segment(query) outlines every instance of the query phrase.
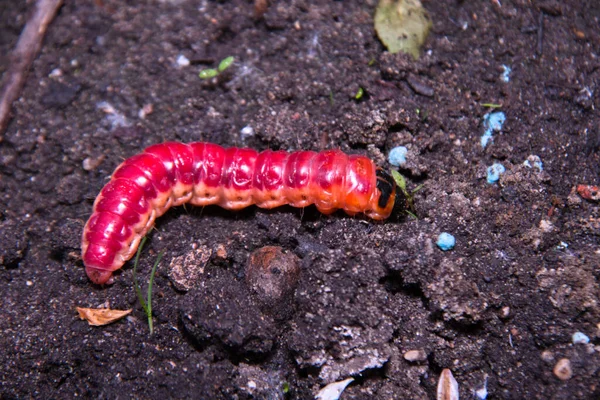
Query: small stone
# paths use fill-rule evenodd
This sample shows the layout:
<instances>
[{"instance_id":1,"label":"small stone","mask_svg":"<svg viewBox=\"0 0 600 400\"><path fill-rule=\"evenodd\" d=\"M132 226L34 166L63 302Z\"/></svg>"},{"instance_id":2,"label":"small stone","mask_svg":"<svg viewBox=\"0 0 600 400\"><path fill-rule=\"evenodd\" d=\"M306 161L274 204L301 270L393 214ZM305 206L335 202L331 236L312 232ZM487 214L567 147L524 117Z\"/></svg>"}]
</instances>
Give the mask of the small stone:
<instances>
[{"instance_id":1,"label":"small stone","mask_svg":"<svg viewBox=\"0 0 600 400\"><path fill-rule=\"evenodd\" d=\"M216 256L217 258L222 260L226 260L228 255L225 245L221 244L218 244L216 247Z\"/></svg>"},{"instance_id":2,"label":"small stone","mask_svg":"<svg viewBox=\"0 0 600 400\"><path fill-rule=\"evenodd\" d=\"M554 355L551 351L547 350L546 350L541 353L541 359L546 362L550 363L550 362L554 361Z\"/></svg>"},{"instance_id":3,"label":"small stone","mask_svg":"<svg viewBox=\"0 0 600 400\"><path fill-rule=\"evenodd\" d=\"M179 55L176 61L178 66L181 67L186 67L190 65L190 61L187 57L183 55Z\"/></svg>"},{"instance_id":4,"label":"small stone","mask_svg":"<svg viewBox=\"0 0 600 400\"><path fill-rule=\"evenodd\" d=\"M404 356L403 354L404 359L410 362L419 362L424 361L427 359L427 355L424 350L420 349L416 350L410 350L404 353Z\"/></svg>"},{"instance_id":5,"label":"small stone","mask_svg":"<svg viewBox=\"0 0 600 400\"><path fill-rule=\"evenodd\" d=\"M558 361L554 367L553 372L557 378L563 381L569 380L573 374L570 359L564 358Z\"/></svg>"},{"instance_id":6,"label":"small stone","mask_svg":"<svg viewBox=\"0 0 600 400\"><path fill-rule=\"evenodd\" d=\"M572 343L575 344L588 344L590 341L589 337L583 333L581 332L575 332L572 336Z\"/></svg>"},{"instance_id":7,"label":"small stone","mask_svg":"<svg viewBox=\"0 0 600 400\"><path fill-rule=\"evenodd\" d=\"M95 170L103 161L105 157L104 155L100 155L100 156L93 158L95 157L88 157L83 160L82 166L84 170L89 171Z\"/></svg>"},{"instance_id":8,"label":"small stone","mask_svg":"<svg viewBox=\"0 0 600 400\"><path fill-rule=\"evenodd\" d=\"M250 289L255 295L262 308L281 317L286 314L291 303L300 274L299 259L292 253L285 253L282 248L274 246L266 246L253 252L250 256L245 269L246 279L246 283Z\"/></svg>"},{"instance_id":9,"label":"small stone","mask_svg":"<svg viewBox=\"0 0 600 400\"><path fill-rule=\"evenodd\" d=\"M204 246L199 246L198 248L182 256L176 257L173 258L170 264L168 275L175 288L182 291L188 291L197 286L200 282L200 276L204 273L204 269L212 254L212 250Z\"/></svg>"}]
</instances>

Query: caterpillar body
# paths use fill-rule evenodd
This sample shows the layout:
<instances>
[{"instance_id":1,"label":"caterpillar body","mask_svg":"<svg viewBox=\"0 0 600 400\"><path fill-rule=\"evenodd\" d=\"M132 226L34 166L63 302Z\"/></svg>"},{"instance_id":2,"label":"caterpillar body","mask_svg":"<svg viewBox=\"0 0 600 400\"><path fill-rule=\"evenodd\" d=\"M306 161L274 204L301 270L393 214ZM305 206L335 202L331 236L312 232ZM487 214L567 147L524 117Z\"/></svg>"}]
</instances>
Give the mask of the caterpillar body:
<instances>
[{"instance_id":1,"label":"caterpillar body","mask_svg":"<svg viewBox=\"0 0 600 400\"><path fill-rule=\"evenodd\" d=\"M187 203L199 206L216 204L226 209L237 210L254 204L262 208L272 208L287 204L296 207L305 207L314 203L320 212L328 214L342 208L349 216L361 213L372 219L381 220L389 217L393 210L404 210L406 199L389 174L376 166L369 158L358 155L347 155L339 150L286 152L268 150L261 152L245 148L226 148L210 143L197 142L189 144L170 142L151 146L143 152L124 161L115 171L94 202L92 214L84 227L82 238L82 257L88 277L95 283L102 284L111 281L112 274L134 255L141 239L154 224L155 220L171 207Z\"/></svg>"}]
</instances>

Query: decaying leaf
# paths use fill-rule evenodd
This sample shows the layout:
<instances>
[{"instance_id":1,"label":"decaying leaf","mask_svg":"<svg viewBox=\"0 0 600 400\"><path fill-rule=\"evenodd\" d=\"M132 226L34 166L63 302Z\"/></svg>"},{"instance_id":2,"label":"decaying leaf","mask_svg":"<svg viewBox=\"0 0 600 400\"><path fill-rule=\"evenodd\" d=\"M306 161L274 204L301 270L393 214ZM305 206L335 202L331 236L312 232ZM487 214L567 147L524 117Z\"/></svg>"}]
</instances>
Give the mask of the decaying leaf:
<instances>
[{"instance_id":1,"label":"decaying leaf","mask_svg":"<svg viewBox=\"0 0 600 400\"><path fill-rule=\"evenodd\" d=\"M88 308L76 307L80 318L88 321L89 325L96 326L101 326L109 324L118 320L124 317L132 312L132 309L126 310L114 310L107 308L93 309L95 308Z\"/></svg>"},{"instance_id":2,"label":"decaying leaf","mask_svg":"<svg viewBox=\"0 0 600 400\"><path fill-rule=\"evenodd\" d=\"M425 41L432 25L430 17L419 0L380 0L379 4L376 10L374 19L375 25L375 29L379 38L392 54L400 52L411 54L416 60L419 56L419 50Z\"/></svg>"}]
</instances>

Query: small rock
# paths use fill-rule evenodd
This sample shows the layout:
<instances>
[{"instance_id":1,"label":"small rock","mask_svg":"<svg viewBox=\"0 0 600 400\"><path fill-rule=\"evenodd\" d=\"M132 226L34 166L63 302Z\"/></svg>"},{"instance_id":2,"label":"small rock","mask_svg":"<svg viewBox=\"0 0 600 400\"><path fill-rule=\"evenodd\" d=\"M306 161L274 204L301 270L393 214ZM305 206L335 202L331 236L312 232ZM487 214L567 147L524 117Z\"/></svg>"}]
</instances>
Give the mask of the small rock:
<instances>
[{"instance_id":1,"label":"small rock","mask_svg":"<svg viewBox=\"0 0 600 400\"><path fill-rule=\"evenodd\" d=\"M426 360L427 359L427 355L424 350L420 349L416 350L410 350L404 353L403 358L404 356L404 359L410 362L421 362Z\"/></svg>"},{"instance_id":2,"label":"small rock","mask_svg":"<svg viewBox=\"0 0 600 400\"><path fill-rule=\"evenodd\" d=\"M187 291L198 286L200 279L204 272L204 268L209 260L212 253L211 249L205 246L199 246L198 248L182 256L175 257L171 260L168 275L175 288L182 291Z\"/></svg>"},{"instance_id":3,"label":"small rock","mask_svg":"<svg viewBox=\"0 0 600 400\"><path fill-rule=\"evenodd\" d=\"M94 158L92 157L88 157L83 160L82 165L83 169L87 171L91 171L96 169L103 161L105 158L104 154Z\"/></svg>"},{"instance_id":4,"label":"small rock","mask_svg":"<svg viewBox=\"0 0 600 400\"><path fill-rule=\"evenodd\" d=\"M573 374L570 360L566 358L561 358L556 364L553 371L556 377L563 381L569 380Z\"/></svg>"},{"instance_id":5,"label":"small rock","mask_svg":"<svg viewBox=\"0 0 600 400\"><path fill-rule=\"evenodd\" d=\"M554 355L550 350L546 350L541 353L541 359L546 362L549 363L553 361L554 361Z\"/></svg>"},{"instance_id":6,"label":"small rock","mask_svg":"<svg viewBox=\"0 0 600 400\"><path fill-rule=\"evenodd\" d=\"M245 269L246 279L246 283L250 289L255 295L264 310L275 314L279 317L283 317L289 310L300 273L299 260L293 253L284 253L282 248L274 246L266 246L255 251L251 254Z\"/></svg>"},{"instance_id":7,"label":"small rock","mask_svg":"<svg viewBox=\"0 0 600 400\"><path fill-rule=\"evenodd\" d=\"M581 332L575 332L572 336L572 343L575 344L588 344L590 341L589 337L583 333Z\"/></svg>"}]
</instances>

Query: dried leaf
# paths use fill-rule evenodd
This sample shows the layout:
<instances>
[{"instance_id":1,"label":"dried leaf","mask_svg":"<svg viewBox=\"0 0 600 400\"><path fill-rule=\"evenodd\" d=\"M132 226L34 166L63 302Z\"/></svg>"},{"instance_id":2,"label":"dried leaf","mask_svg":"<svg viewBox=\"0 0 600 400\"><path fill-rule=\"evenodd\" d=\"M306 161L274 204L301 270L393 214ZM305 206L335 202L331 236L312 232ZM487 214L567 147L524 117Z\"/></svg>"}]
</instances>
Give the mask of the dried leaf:
<instances>
[{"instance_id":1,"label":"dried leaf","mask_svg":"<svg viewBox=\"0 0 600 400\"><path fill-rule=\"evenodd\" d=\"M93 309L95 308L88 308L76 307L80 318L88 321L89 325L96 326L101 326L109 324L118 320L124 317L132 312L132 309L126 310L114 310L107 308Z\"/></svg>"},{"instance_id":2,"label":"dried leaf","mask_svg":"<svg viewBox=\"0 0 600 400\"><path fill-rule=\"evenodd\" d=\"M375 29L379 38L388 49L390 53L397 53L400 51L410 54L416 59L419 57L419 49L425 41L427 37L432 24L429 16L419 0L380 0L374 17Z\"/></svg>"}]
</instances>

